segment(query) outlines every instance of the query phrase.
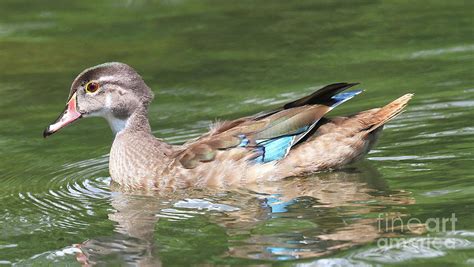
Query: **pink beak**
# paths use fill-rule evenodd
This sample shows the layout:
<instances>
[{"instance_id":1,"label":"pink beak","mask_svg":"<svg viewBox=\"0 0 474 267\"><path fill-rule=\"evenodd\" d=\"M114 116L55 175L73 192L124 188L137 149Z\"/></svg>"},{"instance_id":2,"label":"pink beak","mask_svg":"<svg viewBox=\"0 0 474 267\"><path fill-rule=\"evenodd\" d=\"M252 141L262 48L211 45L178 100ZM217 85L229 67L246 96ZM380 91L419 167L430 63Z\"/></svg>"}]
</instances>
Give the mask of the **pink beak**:
<instances>
[{"instance_id":1,"label":"pink beak","mask_svg":"<svg viewBox=\"0 0 474 267\"><path fill-rule=\"evenodd\" d=\"M74 93L69 100L64 110L60 116L50 125L44 130L43 135L45 138L54 133L73 122L82 117L81 113L77 111L76 98L76 93Z\"/></svg>"}]
</instances>

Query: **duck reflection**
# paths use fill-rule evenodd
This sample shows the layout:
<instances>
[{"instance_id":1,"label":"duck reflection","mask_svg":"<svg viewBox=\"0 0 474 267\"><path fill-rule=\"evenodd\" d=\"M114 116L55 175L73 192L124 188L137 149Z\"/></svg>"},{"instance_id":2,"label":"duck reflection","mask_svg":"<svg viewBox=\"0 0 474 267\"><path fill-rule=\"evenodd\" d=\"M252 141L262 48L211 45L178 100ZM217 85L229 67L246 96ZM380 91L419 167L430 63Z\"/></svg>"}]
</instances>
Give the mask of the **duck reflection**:
<instances>
[{"instance_id":1,"label":"duck reflection","mask_svg":"<svg viewBox=\"0 0 474 267\"><path fill-rule=\"evenodd\" d=\"M108 217L116 223L114 236L89 240L77 246L83 251L77 255L78 261L84 265L122 263L143 266L156 266L180 263L184 265L212 263L226 257L263 260L288 260L322 256L352 246L371 242L384 235L383 229L378 229L378 215L396 207L414 204L414 200L409 193L390 190L380 174L369 163L365 162L355 167L335 172L322 173L308 177L300 177L274 182L251 185L244 189L234 189L230 191L218 191L214 190L177 192L157 195L113 193L111 203L114 210Z\"/></svg>"}]
</instances>

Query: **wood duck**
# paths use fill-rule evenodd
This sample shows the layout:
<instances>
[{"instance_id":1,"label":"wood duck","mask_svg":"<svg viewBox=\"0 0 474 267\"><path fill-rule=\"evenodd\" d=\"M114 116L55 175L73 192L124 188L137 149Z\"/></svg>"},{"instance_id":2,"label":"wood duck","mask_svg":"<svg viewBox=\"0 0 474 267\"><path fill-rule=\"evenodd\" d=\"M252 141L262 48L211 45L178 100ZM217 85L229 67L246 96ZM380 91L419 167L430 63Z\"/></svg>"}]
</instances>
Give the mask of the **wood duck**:
<instances>
[{"instance_id":1,"label":"wood duck","mask_svg":"<svg viewBox=\"0 0 474 267\"><path fill-rule=\"evenodd\" d=\"M229 121L215 123L207 133L182 145L171 145L157 138L152 134L148 118L148 107L153 98L153 94L140 75L131 67L123 63L104 63L85 70L76 77L72 84L66 107L57 120L46 128L43 134L45 138L81 118L98 116L106 119L115 135L109 157L109 169L112 180L125 189L172 190L193 187L243 187L247 184L281 179L294 176L300 176L331 169L336 169L360 159L371 149L379 136L384 124L400 113L414 95L406 94L383 107L368 110L346 117L324 118L329 111L359 94L362 90L344 91L357 83L337 83L326 86L307 96L288 103L277 109Z\"/></svg>"}]
</instances>

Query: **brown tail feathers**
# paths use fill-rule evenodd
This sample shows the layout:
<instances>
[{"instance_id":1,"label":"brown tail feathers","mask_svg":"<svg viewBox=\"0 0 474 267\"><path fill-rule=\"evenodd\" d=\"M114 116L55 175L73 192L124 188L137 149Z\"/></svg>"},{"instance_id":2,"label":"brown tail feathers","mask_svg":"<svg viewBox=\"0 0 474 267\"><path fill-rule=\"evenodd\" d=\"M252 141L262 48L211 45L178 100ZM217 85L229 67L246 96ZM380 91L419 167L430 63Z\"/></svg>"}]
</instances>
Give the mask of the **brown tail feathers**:
<instances>
[{"instance_id":1,"label":"brown tail feathers","mask_svg":"<svg viewBox=\"0 0 474 267\"><path fill-rule=\"evenodd\" d=\"M371 132L378 128L401 113L406 106L409 101L413 96L413 94L406 94L402 96L383 107L377 110L371 117L370 122L368 122L367 133Z\"/></svg>"}]
</instances>

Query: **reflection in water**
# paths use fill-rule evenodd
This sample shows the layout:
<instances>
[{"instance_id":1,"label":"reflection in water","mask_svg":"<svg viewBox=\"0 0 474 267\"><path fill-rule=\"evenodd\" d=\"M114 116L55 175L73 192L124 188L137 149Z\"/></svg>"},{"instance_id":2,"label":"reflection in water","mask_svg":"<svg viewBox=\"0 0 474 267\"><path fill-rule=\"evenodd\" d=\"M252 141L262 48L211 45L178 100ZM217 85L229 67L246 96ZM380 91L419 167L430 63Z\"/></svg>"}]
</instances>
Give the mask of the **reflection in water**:
<instances>
[{"instance_id":1,"label":"reflection in water","mask_svg":"<svg viewBox=\"0 0 474 267\"><path fill-rule=\"evenodd\" d=\"M97 263L125 262L145 266L157 266L169 262L180 263L179 252L188 254L182 260L181 264L191 264L206 263L217 257L226 257L263 260L282 260L297 259L327 255L342 249L373 241L384 234L377 226L378 215L394 205L410 205L415 201L405 192L391 192L376 170L369 166L359 166L355 168L336 172L323 173L309 177L288 179L283 181L260 184L250 188L235 190L228 192L205 191L181 192L157 196L133 195L118 193L112 194L111 204L115 210L109 214L109 219L117 223L114 236L91 239L77 246L83 251L77 255L77 260L85 265Z\"/></svg>"}]
</instances>

